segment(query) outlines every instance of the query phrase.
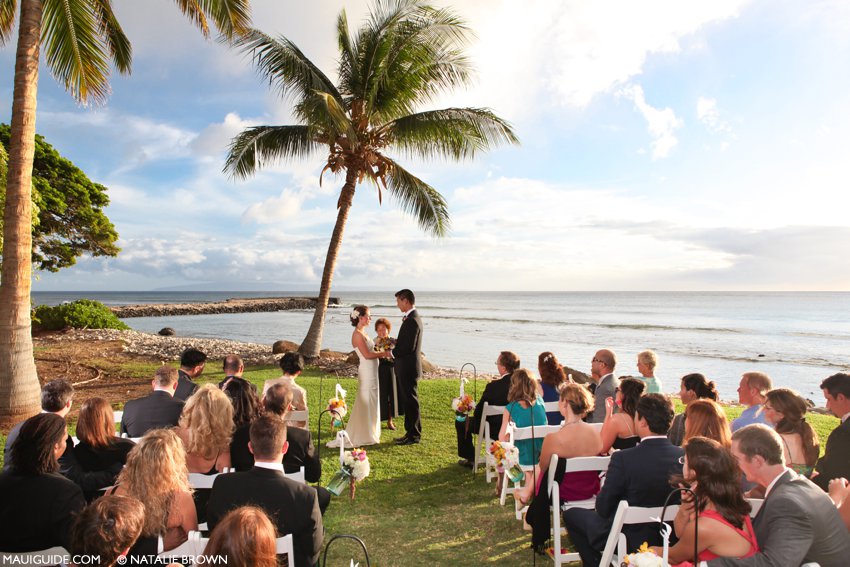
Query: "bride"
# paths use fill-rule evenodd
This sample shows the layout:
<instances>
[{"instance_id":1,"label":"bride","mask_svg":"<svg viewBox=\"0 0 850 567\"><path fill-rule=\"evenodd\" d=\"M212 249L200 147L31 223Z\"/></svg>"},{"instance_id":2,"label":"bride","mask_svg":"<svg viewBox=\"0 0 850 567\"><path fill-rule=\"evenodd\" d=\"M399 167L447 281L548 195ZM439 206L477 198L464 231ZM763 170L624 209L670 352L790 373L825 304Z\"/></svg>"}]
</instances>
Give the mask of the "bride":
<instances>
[{"instance_id":1,"label":"bride","mask_svg":"<svg viewBox=\"0 0 850 567\"><path fill-rule=\"evenodd\" d=\"M374 352L374 343L364 330L370 326L371 317L368 307L360 305L354 307L350 315L350 319L352 326L356 327L352 335L352 344L359 358L358 379L359 384L356 399L347 425L346 430L353 446L358 447L380 443L380 422L378 380L378 359L391 357L391 352ZM328 443L329 447L339 446L335 440Z\"/></svg>"}]
</instances>

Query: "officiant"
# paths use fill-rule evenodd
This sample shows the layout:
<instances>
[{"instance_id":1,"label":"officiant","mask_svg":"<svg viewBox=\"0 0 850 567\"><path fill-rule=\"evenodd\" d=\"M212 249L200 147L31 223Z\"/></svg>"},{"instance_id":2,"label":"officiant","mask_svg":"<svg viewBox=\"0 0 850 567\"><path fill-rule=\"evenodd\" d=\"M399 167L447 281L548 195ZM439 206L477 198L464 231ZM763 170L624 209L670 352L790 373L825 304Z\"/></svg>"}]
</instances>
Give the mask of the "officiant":
<instances>
[{"instance_id":1,"label":"officiant","mask_svg":"<svg viewBox=\"0 0 850 567\"><path fill-rule=\"evenodd\" d=\"M392 419L404 414L404 401L399 398L402 394L398 387L394 370L394 363L392 359L379 359L378 377L379 381L379 395L380 421L387 421L387 429L392 430L397 429ZM392 350L397 341L390 334L392 327L391 322L385 318L379 318L375 324L375 330L377 334L375 341L375 350Z\"/></svg>"}]
</instances>

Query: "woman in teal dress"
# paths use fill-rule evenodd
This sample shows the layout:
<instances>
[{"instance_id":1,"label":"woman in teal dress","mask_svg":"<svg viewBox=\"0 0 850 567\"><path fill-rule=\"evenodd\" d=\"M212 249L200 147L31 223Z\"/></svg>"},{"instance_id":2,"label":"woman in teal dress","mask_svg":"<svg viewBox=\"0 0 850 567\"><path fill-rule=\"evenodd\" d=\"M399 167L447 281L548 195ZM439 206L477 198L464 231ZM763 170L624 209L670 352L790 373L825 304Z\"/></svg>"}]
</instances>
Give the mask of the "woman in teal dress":
<instances>
[{"instance_id":1,"label":"woman in teal dress","mask_svg":"<svg viewBox=\"0 0 850 567\"><path fill-rule=\"evenodd\" d=\"M513 372L508 394L508 403L504 410L499 439L503 441L508 440L507 431L508 424L512 422L518 427L543 426L547 425L547 418L543 398L538 395L537 383L529 370L521 368ZM519 453L519 464L527 466L534 466L538 461L543 443L543 435L536 439L520 440L515 443Z\"/></svg>"}]
</instances>

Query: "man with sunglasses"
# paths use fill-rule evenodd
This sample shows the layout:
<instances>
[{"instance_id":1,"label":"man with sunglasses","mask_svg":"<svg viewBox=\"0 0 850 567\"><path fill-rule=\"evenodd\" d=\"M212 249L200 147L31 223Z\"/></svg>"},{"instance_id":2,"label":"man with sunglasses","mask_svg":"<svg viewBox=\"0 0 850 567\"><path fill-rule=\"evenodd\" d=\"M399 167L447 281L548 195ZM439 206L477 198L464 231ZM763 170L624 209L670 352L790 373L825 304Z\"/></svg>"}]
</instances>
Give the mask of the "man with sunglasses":
<instances>
[{"instance_id":1,"label":"man with sunglasses","mask_svg":"<svg viewBox=\"0 0 850 567\"><path fill-rule=\"evenodd\" d=\"M615 396L615 391L619 386L619 381L613 374L616 363L616 356L613 351L607 349L603 349L596 352L592 360L591 367L591 378L595 386L594 394L595 400L595 405L593 413L588 416L587 421L593 423L603 423L605 416L605 402L606 398Z\"/></svg>"}]
</instances>

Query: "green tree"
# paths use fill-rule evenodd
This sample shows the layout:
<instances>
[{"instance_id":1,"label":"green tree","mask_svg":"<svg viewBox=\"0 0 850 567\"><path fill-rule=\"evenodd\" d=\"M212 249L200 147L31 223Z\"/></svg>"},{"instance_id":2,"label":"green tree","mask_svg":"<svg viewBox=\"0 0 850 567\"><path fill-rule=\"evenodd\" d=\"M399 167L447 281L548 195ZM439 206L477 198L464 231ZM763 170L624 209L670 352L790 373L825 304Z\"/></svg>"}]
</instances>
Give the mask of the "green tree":
<instances>
[{"instance_id":1,"label":"green tree","mask_svg":"<svg viewBox=\"0 0 850 567\"><path fill-rule=\"evenodd\" d=\"M368 19L352 38L344 10L337 20L337 41L339 49L338 81L336 85L287 38L274 39L255 29L236 42L245 52L250 53L261 74L284 96L293 99L297 125L251 127L233 139L224 169L236 178L248 178L266 161L284 158L303 158L324 149L328 157L323 170L346 175L337 203L338 213L325 260L317 308L299 352L311 359L319 354L331 285L345 226L357 185L366 179L376 185L379 203L384 189L429 234L442 238L450 228L447 205L441 194L386 154L390 149L411 157L465 159L503 143L518 143L510 125L486 108L455 108L416 112L417 108L444 92L469 83L471 68L461 49L472 34L465 24L449 10L436 9L418 0L379 0Z\"/></svg>"},{"instance_id":2,"label":"green tree","mask_svg":"<svg viewBox=\"0 0 850 567\"><path fill-rule=\"evenodd\" d=\"M104 102L109 92L108 77L112 63L120 73L129 73L131 64L131 46L112 10L111 0L21 0L14 78L6 196L3 217L2 271L0 275L0 425L15 422L39 410L39 384L34 361L31 334L30 300L32 269L32 180L40 51L44 48L46 64L58 81L81 103ZM225 38L231 39L249 27L249 0L175 0L179 9L208 37L210 19ZM19 0L0 0L0 44L4 45L11 36Z\"/></svg>"},{"instance_id":3,"label":"green tree","mask_svg":"<svg viewBox=\"0 0 850 567\"><path fill-rule=\"evenodd\" d=\"M106 187L93 182L69 160L62 157L41 135L36 135L33 175L33 238L32 261L38 270L55 272L62 268L74 265L78 257L86 253L96 256L116 256L120 249L116 245L118 234L103 210L109 203ZM0 124L0 149L8 146L10 134L9 125ZM5 176L0 175L0 206L5 199ZM1 167L5 168L5 148L0 154Z\"/></svg>"}]
</instances>

